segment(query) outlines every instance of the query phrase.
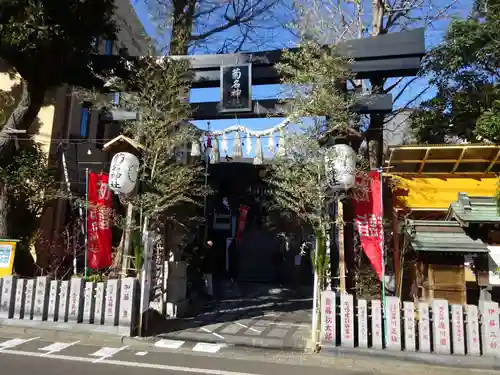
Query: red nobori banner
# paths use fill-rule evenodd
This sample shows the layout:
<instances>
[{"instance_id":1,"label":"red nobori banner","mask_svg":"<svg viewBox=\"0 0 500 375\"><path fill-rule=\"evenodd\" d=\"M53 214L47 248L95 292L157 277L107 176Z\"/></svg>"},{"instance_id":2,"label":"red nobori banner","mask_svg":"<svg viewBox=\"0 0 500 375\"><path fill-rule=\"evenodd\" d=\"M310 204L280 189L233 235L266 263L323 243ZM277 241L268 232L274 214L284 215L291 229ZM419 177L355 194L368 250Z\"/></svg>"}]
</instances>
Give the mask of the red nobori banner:
<instances>
[{"instance_id":1,"label":"red nobori banner","mask_svg":"<svg viewBox=\"0 0 500 375\"><path fill-rule=\"evenodd\" d=\"M91 269L102 269L111 266L112 262L112 234L111 221L112 199L112 193L108 186L109 178L108 174L97 174L90 172L88 178L88 214L87 233L88 249L87 247L88 262L87 267Z\"/></svg>"},{"instance_id":2,"label":"red nobori banner","mask_svg":"<svg viewBox=\"0 0 500 375\"><path fill-rule=\"evenodd\" d=\"M243 234L246 223L247 216L249 208L249 207L245 205L241 205L239 209L239 219L238 223L236 239L236 240L238 244L241 240L242 234Z\"/></svg>"},{"instance_id":3,"label":"red nobori banner","mask_svg":"<svg viewBox=\"0 0 500 375\"><path fill-rule=\"evenodd\" d=\"M370 261L379 279L382 280L382 250L381 243L383 239L382 220L383 210L382 212L380 177L379 171L372 171L368 173L368 178L358 178L358 189L362 189L362 194L358 194L357 198L353 200L355 212L355 223L363 250Z\"/></svg>"}]
</instances>

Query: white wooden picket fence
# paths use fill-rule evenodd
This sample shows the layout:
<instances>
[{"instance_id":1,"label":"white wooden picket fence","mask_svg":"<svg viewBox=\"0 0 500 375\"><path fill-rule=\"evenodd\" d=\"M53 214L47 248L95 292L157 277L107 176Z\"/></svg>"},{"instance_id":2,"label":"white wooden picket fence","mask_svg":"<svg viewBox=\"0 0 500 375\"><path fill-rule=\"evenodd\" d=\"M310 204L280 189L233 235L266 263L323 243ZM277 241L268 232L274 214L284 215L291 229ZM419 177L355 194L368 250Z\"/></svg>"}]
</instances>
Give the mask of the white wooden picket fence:
<instances>
[{"instance_id":1,"label":"white wooden picket fence","mask_svg":"<svg viewBox=\"0 0 500 375\"><path fill-rule=\"evenodd\" d=\"M115 279L97 283L86 282L81 278L73 278L69 280L51 280L45 276L34 279L24 279L13 276L0 278L0 320L3 325L24 325L64 329L115 333L128 336L136 334L138 314L138 294L137 280L133 278Z\"/></svg>"},{"instance_id":2,"label":"white wooden picket fence","mask_svg":"<svg viewBox=\"0 0 500 375\"><path fill-rule=\"evenodd\" d=\"M386 297L384 315L381 300L368 301L361 299L355 300L352 295L345 294L339 295L329 290L321 293L321 338L323 346L339 346L349 348L367 348L414 352L476 356L481 355L489 355L500 356L499 305L490 301L481 301L479 306L450 304L445 300L434 300L430 303L420 302L416 304L406 301L401 304L397 297ZM384 326L386 339L384 340Z\"/></svg>"}]
</instances>

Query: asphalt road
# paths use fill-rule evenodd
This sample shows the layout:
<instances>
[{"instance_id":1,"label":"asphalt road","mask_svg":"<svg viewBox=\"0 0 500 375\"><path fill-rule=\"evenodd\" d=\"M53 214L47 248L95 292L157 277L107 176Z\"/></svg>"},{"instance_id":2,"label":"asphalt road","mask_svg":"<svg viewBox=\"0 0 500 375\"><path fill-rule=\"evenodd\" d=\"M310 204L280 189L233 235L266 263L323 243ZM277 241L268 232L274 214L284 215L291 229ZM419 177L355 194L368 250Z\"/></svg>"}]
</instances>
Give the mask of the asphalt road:
<instances>
[{"instance_id":1,"label":"asphalt road","mask_svg":"<svg viewBox=\"0 0 500 375\"><path fill-rule=\"evenodd\" d=\"M235 375L356 375L374 374L395 375L468 375L477 371L457 368L446 368L373 358L347 358L272 351L268 352L262 351L258 352L235 350L224 348L207 346L198 351L192 349L169 349L152 346L146 347L135 347L117 342L111 343L89 343L75 336L66 338L59 337L59 341L41 337L26 335L17 338L3 337L0 328L0 374L30 375L37 374L64 375L123 375L182 374ZM481 374L496 373L482 369ZM210 348L215 349L210 354Z\"/></svg>"}]
</instances>

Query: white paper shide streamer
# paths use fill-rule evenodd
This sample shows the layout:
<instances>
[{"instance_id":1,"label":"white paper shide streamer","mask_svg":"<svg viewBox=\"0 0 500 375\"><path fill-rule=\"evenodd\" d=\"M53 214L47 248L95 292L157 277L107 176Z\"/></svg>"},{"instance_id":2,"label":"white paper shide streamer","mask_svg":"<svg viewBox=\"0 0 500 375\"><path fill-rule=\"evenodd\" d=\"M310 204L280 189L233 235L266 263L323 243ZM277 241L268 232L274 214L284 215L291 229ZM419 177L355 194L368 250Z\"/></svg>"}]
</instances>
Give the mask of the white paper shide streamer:
<instances>
[{"instance_id":1,"label":"white paper shide streamer","mask_svg":"<svg viewBox=\"0 0 500 375\"><path fill-rule=\"evenodd\" d=\"M216 164L220 162L220 158L219 145L218 137L214 136L212 140L212 151L210 157L210 163L212 164Z\"/></svg>"},{"instance_id":2,"label":"white paper shide streamer","mask_svg":"<svg viewBox=\"0 0 500 375\"><path fill-rule=\"evenodd\" d=\"M252 164L259 165L263 164L264 160L263 150L262 147L261 142L261 138L259 137L257 137L256 142L256 149L255 156Z\"/></svg>"},{"instance_id":3,"label":"white paper shide streamer","mask_svg":"<svg viewBox=\"0 0 500 375\"><path fill-rule=\"evenodd\" d=\"M242 150L241 138L239 132L236 132L233 149L233 159L238 160L238 159L242 159L243 155Z\"/></svg>"},{"instance_id":4,"label":"white paper shide streamer","mask_svg":"<svg viewBox=\"0 0 500 375\"><path fill-rule=\"evenodd\" d=\"M227 137L226 133L223 133L222 136L221 148L224 155L228 155L229 149L227 138Z\"/></svg>"}]
</instances>

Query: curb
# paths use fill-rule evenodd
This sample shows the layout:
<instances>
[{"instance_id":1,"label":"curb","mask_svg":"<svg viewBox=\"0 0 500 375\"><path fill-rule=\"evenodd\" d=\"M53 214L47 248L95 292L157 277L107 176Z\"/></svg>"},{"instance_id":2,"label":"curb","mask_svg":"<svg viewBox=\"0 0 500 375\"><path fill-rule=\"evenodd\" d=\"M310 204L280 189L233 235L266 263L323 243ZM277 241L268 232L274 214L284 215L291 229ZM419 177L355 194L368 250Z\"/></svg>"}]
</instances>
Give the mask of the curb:
<instances>
[{"instance_id":1,"label":"curb","mask_svg":"<svg viewBox=\"0 0 500 375\"><path fill-rule=\"evenodd\" d=\"M405 362L412 362L418 364L423 364L456 368L475 370L489 370L500 371L500 363L496 357L472 356L442 355L431 353L405 352L387 351L387 349L382 350L378 350L358 348L347 348L328 346L323 345L319 355L328 356L372 359L376 357L383 359Z\"/></svg>"}]
</instances>

